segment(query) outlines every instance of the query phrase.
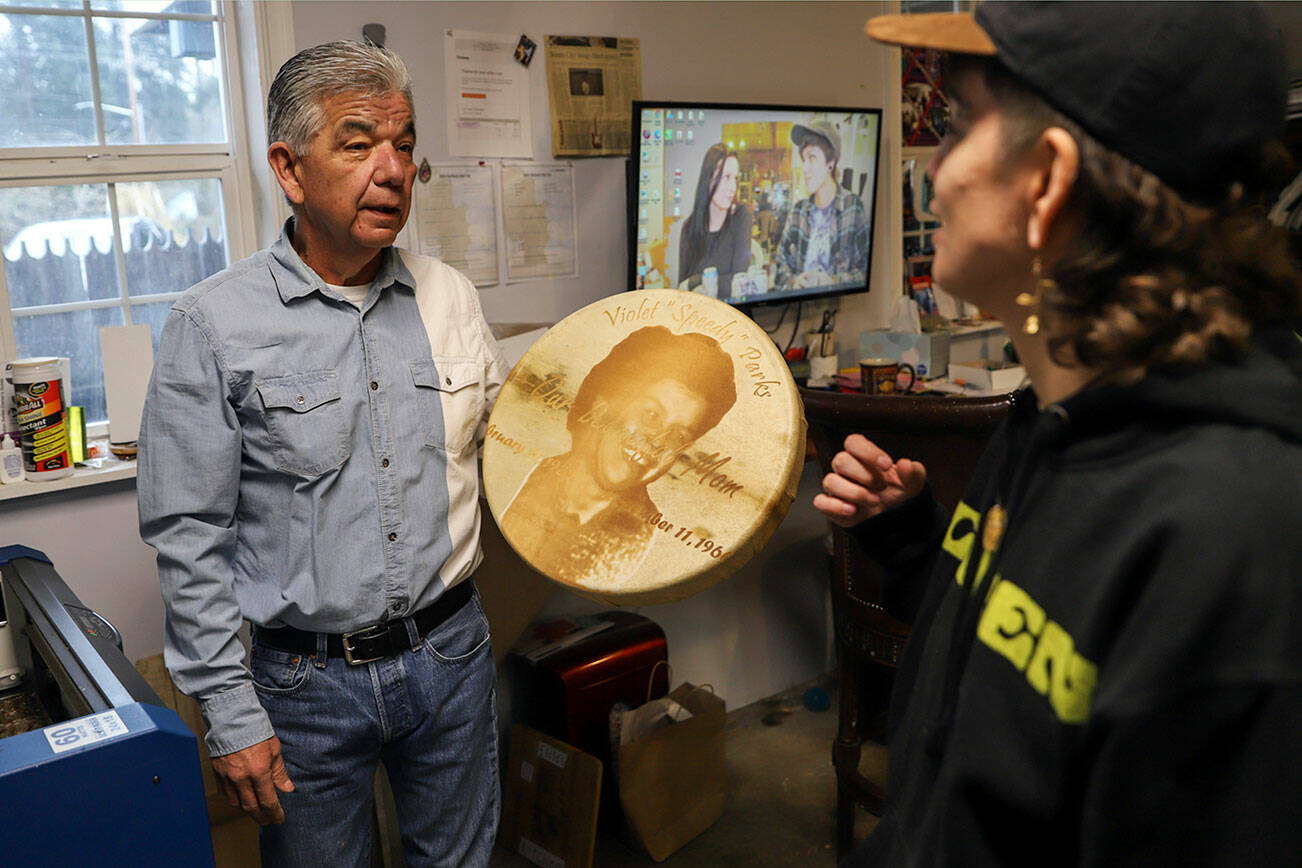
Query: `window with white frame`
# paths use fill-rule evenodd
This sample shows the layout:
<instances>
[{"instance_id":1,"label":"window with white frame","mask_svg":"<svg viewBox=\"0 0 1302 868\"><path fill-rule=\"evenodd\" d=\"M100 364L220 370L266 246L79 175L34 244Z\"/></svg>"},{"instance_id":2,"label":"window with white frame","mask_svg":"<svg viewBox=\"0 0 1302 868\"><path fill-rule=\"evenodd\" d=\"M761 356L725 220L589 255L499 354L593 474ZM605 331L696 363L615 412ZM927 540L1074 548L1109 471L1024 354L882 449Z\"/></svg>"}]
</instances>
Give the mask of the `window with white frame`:
<instances>
[{"instance_id":1,"label":"window with white frame","mask_svg":"<svg viewBox=\"0 0 1302 868\"><path fill-rule=\"evenodd\" d=\"M0 360L36 356L67 356L72 362L72 398L92 424L107 419L99 334L101 326L150 324L155 342L171 304L187 287L252 251L254 236L250 226L247 172L237 172L240 144L234 131L244 129L233 6L213 0L29 0L24 4L0 3L0 161L0 249L4 265L0 289Z\"/></svg>"}]
</instances>

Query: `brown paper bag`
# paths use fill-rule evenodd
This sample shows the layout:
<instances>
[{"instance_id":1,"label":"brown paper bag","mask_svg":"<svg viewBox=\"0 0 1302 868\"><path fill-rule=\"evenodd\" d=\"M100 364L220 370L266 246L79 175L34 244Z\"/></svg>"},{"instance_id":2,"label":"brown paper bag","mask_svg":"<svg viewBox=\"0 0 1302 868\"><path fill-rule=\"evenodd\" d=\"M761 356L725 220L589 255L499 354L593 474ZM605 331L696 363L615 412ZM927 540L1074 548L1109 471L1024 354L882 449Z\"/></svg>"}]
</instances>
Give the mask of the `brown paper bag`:
<instances>
[{"instance_id":1,"label":"brown paper bag","mask_svg":"<svg viewBox=\"0 0 1302 868\"><path fill-rule=\"evenodd\" d=\"M657 702L672 701L692 715L679 720L684 713L672 705L674 722L668 722L660 712L661 726L650 733L618 745L616 768L618 788L628 835L658 863L716 822L723 810L726 778L724 741L726 704L709 689L685 683ZM638 713L645 723L651 704L625 713L627 720Z\"/></svg>"}]
</instances>

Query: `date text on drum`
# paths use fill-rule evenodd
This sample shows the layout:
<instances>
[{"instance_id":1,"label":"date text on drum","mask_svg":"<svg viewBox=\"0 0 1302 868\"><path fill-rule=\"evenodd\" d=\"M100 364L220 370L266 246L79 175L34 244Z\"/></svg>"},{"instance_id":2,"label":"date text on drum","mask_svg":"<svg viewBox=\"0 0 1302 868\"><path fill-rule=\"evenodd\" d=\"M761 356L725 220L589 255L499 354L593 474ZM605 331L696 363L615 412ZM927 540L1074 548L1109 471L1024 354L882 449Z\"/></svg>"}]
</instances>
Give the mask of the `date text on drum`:
<instances>
[{"instance_id":1,"label":"date text on drum","mask_svg":"<svg viewBox=\"0 0 1302 868\"><path fill-rule=\"evenodd\" d=\"M648 518L648 523L690 548L701 551L715 559L721 559L725 553L724 548L710 539L694 534L692 530L684 526L678 527L665 520L662 513L657 512Z\"/></svg>"}]
</instances>

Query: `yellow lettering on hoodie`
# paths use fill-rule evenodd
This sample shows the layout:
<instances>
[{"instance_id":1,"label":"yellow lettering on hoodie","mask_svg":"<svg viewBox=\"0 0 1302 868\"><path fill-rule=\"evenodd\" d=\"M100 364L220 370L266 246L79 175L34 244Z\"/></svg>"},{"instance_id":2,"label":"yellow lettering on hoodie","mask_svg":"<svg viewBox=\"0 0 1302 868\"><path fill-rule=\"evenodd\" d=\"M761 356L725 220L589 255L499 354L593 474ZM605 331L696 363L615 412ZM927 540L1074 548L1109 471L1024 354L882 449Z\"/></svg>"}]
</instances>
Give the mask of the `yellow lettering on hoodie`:
<instances>
[{"instance_id":1,"label":"yellow lettering on hoodie","mask_svg":"<svg viewBox=\"0 0 1302 868\"><path fill-rule=\"evenodd\" d=\"M1007 581L999 581L992 590L991 595L978 625L977 636L985 644L1008 659L1019 671L1026 668L1036 647L1036 640L1044 628L1046 619L1044 610L1021 589Z\"/></svg>"},{"instance_id":2,"label":"yellow lettering on hoodie","mask_svg":"<svg viewBox=\"0 0 1302 868\"><path fill-rule=\"evenodd\" d=\"M1057 718L1067 724L1082 723L1088 716L1097 679L1097 665L1075 652L1073 637L1058 623L1047 618L1044 610L1025 591L1008 581L999 578L995 584L978 625L977 638L1005 658L1019 671L1023 672L1027 682L1037 693L1046 696Z\"/></svg>"},{"instance_id":3,"label":"yellow lettering on hoodie","mask_svg":"<svg viewBox=\"0 0 1302 868\"><path fill-rule=\"evenodd\" d=\"M1097 677L1097 666L1075 652L1073 638L1056 622L1048 621L1026 673L1028 682L1039 692L1046 695L1057 716L1066 723L1081 723L1088 714Z\"/></svg>"},{"instance_id":4,"label":"yellow lettering on hoodie","mask_svg":"<svg viewBox=\"0 0 1302 868\"><path fill-rule=\"evenodd\" d=\"M1098 678L1097 665L1076 652L1074 639L1060 624L1048 618L1044 609L1023 589L996 574L977 628L977 639L1007 660L1025 677L1028 686L1047 699L1056 717L1066 724L1081 724L1088 717ZM968 561L974 550L982 514L961 501L957 506L941 547L957 559L956 582L962 586ZM990 553L982 551L982 559L978 566L978 577L989 569Z\"/></svg>"},{"instance_id":5,"label":"yellow lettering on hoodie","mask_svg":"<svg viewBox=\"0 0 1302 868\"><path fill-rule=\"evenodd\" d=\"M967 562L973 549L981 514L961 500L957 505L942 543L942 548L957 559L956 581L959 585L963 584ZM960 526L966 522L968 528L960 532Z\"/></svg>"}]
</instances>

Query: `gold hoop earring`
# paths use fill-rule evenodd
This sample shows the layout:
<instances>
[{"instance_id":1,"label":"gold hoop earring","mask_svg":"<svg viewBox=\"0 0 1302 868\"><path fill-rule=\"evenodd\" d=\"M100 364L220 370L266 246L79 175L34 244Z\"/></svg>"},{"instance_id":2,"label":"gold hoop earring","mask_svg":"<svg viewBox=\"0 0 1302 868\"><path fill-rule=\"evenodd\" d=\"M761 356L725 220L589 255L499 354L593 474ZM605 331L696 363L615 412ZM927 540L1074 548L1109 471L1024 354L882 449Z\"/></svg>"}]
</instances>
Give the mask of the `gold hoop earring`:
<instances>
[{"instance_id":1,"label":"gold hoop earring","mask_svg":"<svg viewBox=\"0 0 1302 868\"><path fill-rule=\"evenodd\" d=\"M1015 303L1022 307L1031 308L1023 324L1022 331L1028 335L1036 335L1040 329L1039 309L1045 288L1051 288L1055 285L1053 279L1044 277L1041 257L1037 253L1032 260L1032 275L1034 282L1034 292L1020 292L1015 299Z\"/></svg>"}]
</instances>

